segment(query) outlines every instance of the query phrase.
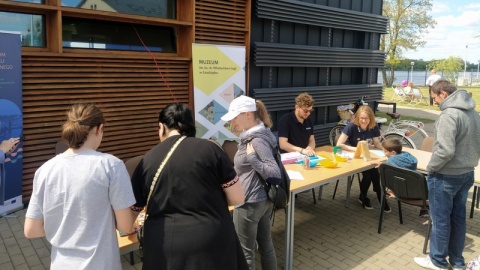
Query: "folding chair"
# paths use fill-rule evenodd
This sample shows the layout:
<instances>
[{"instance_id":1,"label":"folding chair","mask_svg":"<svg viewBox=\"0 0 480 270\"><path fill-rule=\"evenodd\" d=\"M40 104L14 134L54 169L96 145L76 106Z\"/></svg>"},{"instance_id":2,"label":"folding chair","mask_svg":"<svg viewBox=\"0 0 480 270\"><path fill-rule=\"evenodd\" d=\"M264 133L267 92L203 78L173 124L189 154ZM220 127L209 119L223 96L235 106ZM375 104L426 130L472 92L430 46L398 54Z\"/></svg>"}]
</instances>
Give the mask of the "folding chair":
<instances>
[{"instance_id":1,"label":"folding chair","mask_svg":"<svg viewBox=\"0 0 480 270\"><path fill-rule=\"evenodd\" d=\"M378 229L378 233L381 234L382 224L384 217L384 211L383 211L386 201L386 196L385 191L387 187L392 190L398 203L398 207L400 224L403 224L403 220L401 206L402 203L424 208L422 209L428 208L428 190L425 176L420 172L394 166L383 163L379 166L382 195L382 200L380 210L380 215ZM426 254L427 246L431 230L431 220L429 216L423 249L423 253Z\"/></svg>"},{"instance_id":2,"label":"folding chair","mask_svg":"<svg viewBox=\"0 0 480 270\"><path fill-rule=\"evenodd\" d=\"M392 86L393 94L391 98L392 100L399 101L407 101L408 99L408 97L404 91L403 88L396 86Z\"/></svg>"},{"instance_id":3,"label":"folding chair","mask_svg":"<svg viewBox=\"0 0 480 270\"><path fill-rule=\"evenodd\" d=\"M417 88L413 88L412 90L413 95L412 98L411 103L415 105L419 104L424 101L426 105L429 105L429 102L427 97L423 96L422 92Z\"/></svg>"}]
</instances>

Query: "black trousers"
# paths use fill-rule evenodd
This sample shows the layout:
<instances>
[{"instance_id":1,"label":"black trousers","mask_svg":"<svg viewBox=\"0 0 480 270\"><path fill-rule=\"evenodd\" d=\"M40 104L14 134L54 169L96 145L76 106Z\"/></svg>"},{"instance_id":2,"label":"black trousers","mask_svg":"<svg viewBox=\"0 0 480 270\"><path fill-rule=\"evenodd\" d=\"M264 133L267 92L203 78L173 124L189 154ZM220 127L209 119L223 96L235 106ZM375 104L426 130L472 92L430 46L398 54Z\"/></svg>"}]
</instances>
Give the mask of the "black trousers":
<instances>
[{"instance_id":1,"label":"black trousers","mask_svg":"<svg viewBox=\"0 0 480 270\"><path fill-rule=\"evenodd\" d=\"M373 184L373 191L377 193L377 198L380 202L381 196L380 178L378 169L374 168L370 169L362 172L363 178L360 184L360 187L361 195L366 198L368 190L371 184Z\"/></svg>"}]
</instances>

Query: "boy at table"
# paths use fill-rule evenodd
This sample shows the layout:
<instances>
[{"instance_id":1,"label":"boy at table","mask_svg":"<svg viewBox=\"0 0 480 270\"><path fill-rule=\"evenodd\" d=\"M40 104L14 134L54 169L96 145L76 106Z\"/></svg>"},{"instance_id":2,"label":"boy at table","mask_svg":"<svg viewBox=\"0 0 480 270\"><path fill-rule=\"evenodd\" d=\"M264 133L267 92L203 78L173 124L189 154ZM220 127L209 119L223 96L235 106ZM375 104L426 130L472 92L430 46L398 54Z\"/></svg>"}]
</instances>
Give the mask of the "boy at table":
<instances>
[{"instance_id":1,"label":"boy at table","mask_svg":"<svg viewBox=\"0 0 480 270\"><path fill-rule=\"evenodd\" d=\"M383 151L388 159L385 163L391 165L412 170L416 170L418 161L414 156L409 153L402 150L402 146L401 142L397 139L387 139L382 142ZM391 197L395 197L394 191L393 191L387 187L385 192ZM420 216L428 216L428 209L421 209L419 215ZM377 169L381 162L378 162L376 167Z\"/></svg>"}]
</instances>

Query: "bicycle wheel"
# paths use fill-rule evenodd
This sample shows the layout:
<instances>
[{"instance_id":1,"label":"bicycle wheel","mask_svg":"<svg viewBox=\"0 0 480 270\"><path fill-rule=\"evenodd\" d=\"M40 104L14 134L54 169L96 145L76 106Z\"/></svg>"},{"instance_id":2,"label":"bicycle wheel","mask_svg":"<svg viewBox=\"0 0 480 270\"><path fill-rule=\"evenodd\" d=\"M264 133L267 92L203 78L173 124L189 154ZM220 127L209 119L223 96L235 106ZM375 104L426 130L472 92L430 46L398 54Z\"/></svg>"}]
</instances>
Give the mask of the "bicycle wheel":
<instances>
[{"instance_id":1,"label":"bicycle wheel","mask_svg":"<svg viewBox=\"0 0 480 270\"><path fill-rule=\"evenodd\" d=\"M420 149L423 141L428 135L423 129L418 127L416 124L410 123L403 123L399 122L401 123L395 124L395 128L408 131L408 134L406 134L411 141L415 144L416 148L416 149Z\"/></svg>"},{"instance_id":2,"label":"bicycle wheel","mask_svg":"<svg viewBox=\"0 0 480 270\"><path fill-rule=\"evenodd\" d=\"M329 141L332 146L335 146L337 141L341 134L343 130L346 126L345 124L337 124L330 130L329 135Z\"/></svg>"},{"instance_id":3,"label":"bicycle wheel","mask_svg":"<svg viewBox=\"0 0 480 270\"><path fill-rule=\"evenodd\" d=\"M386 134L385 135L385 139L397 139L401 142L403 147L411 148L413 149L417 149L414 143L410 138L403 135L399 133L388 133Z\"/></svg>"}]
</instances>

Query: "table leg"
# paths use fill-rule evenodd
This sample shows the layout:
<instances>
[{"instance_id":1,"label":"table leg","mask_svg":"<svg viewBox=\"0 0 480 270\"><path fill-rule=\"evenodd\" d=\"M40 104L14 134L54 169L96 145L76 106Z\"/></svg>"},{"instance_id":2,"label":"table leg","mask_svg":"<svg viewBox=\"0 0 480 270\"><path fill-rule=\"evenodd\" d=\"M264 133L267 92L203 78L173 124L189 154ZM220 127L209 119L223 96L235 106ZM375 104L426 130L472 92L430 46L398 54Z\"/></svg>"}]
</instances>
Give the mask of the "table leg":
<instances>
[{"instance_id":1,"label":"table leg","mask_svg":"<svg viewBox=\"0 0 480 270\"><path fill-rule=\"evenodd\" d=\"M287 211L285 221L285 263L284 268L285 270L289 270L293 269L293 255L294 233L294 219L295 201L295 197L293 193L291 193L290 196L290 202L287 207Z\"/></svg>"},{"instance_id":2,"label":"table leg","mask_svg":"<svg viewBox=\"0 0 480 270\"><path fill-rule=\"evenodd\" d=\"M323 191L323 186L322 184L319 188L318 200L321 200L322 199Z\"/></svg>"},{"instance_id":3,"label":"table leg","mask_svg":"<svg viewBox=\"0 0 480 270\"><path fill-rule=\"evenodd\" d=\"M130 258L130 264L133 265L134 265L134 253L132 250L129 254Z\"/></svg>"},{"instance_id":4,"label":"table leg","mask_svg":"<svg viewBox=\"0 0 480 270\"><path fill-rule=\"evenodd\" d=\"M347 186L346 199L345 206L346 208L350 208L349 207L350 191L353 179L351 175L349 177L348 175Z\"/></svg>"}]
</instances>

